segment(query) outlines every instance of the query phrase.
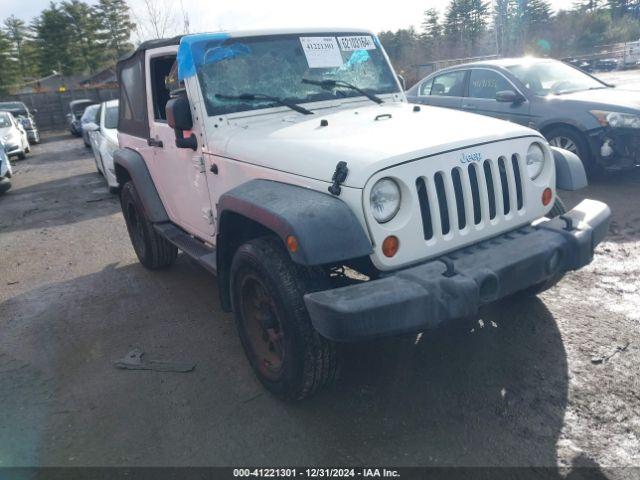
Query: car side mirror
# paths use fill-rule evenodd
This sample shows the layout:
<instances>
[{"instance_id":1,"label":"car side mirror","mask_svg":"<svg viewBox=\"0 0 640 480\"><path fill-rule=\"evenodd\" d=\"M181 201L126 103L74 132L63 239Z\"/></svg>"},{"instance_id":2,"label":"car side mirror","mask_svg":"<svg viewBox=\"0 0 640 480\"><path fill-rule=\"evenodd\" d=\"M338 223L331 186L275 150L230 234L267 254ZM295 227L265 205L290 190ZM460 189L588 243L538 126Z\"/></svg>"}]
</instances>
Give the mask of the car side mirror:
<instances>
[{"instance_id":1,"label":"car side mirror","mask_svg":"<svg viewBox=\"0 0 640 480\"><path fill-rule=\"evenodd\" d=\"M38 111L38 109L34 109L36 108L30 110L32 111L29 112L33 113L37 113Z\"/></svg>"},{"instance_id":2,"label":"car side mirror","mask_svg":"<svg viewBox=\"0 0 640 480\"><path fill-rule=\"evenodd\" d=\"M407 90L406 89L406 81L404 77L403 76L398 74L397 77L403 91Z\"/></svg>"},{"instance_id":3,"label":"car side mirror","mask_svg":"<svg viewBox=\"0 0 640 480\"><path fill-rule=\"evenodd\" d=\"M525 100L522 95L512 90L503 90L505 91L500 91L496 93L496 98L495 96L496 101L504 103L510 103L514 104L523 102Z\"/></svg>"},{"instance_id":4,"label":"car side mirror","mask_svg":"<svg viewBox=\"0 0 640 480\"><path fill-rule=\"evenodd\" d=\"M91 132L99 130L99 126L96 123L92 122L88 122L83 125L83 129L89 132Z\"/></svg>"},{"instance_id":5,"label":"car side mirror","mask_svg":"<svg viewBox=\"0 0 640 480\"><path fill-rule=\"evenodd\" d=\"M192 132L186 139L183 132L192 130L193 125L193 121L191 113L190 106L188 99L183 93L167 101L166 108L166 112L168 125L174 129L176 139L175 141L177 148L186 148L197 149L197 138Z\"/></svg>"}]
</instances>

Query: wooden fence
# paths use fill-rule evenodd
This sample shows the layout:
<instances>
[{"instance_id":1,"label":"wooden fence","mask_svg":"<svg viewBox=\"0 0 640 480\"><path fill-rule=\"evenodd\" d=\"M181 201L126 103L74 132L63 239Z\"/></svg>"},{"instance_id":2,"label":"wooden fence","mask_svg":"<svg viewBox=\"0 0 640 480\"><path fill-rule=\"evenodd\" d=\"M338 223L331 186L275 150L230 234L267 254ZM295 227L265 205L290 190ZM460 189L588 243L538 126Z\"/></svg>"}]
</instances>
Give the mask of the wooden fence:
<instances>
[{"instance_id":1,"label":"wooden fence","mask_svg":"<svg viewBox=\"0 0 640 480\"><path fill-rule=\"evenodd\" d=\"M72 100L87 99L97 102L96 103L118 98L118 89L108 88L89 88L85 89L78 89L61 92L29 93L6 96L0 100L1 101L23 101L33 113L39 130L45 131L50 130L63 129L67 128L68 123L66 115L70 112L69 104Z\"/></svg>"}]
</instances>

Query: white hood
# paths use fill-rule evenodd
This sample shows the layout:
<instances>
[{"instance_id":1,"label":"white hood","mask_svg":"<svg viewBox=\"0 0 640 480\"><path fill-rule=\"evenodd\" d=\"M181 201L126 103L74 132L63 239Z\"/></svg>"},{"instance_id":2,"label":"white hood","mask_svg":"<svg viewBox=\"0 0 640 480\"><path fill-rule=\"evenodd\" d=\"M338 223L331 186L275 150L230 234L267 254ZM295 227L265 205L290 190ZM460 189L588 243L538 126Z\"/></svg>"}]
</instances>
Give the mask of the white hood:
<instances>
[{"instance_id":1,"label":"white hood","mask_svg":"<svg viewBox=\"0 0 640 480\"><path fill-rule=\"evenodd\" d=\"M224 154L231 158L312 178L330 182L337 163L341 161L347 162L349 173L344 185L362 189L371 175L384 168L412 159L487 142L527 135L540 135L533 130L505 121L444 108L421 106L418 112L414 112L414 105L403 103L389 103L382 105L365 105L358 108L342 109L328 113L317 112L313 115L287 114L277 120L271 115L253 117L232 121L231 130ZM321 126L321 121L326 121L328 126Z\"/></svg>"}]
</instances>

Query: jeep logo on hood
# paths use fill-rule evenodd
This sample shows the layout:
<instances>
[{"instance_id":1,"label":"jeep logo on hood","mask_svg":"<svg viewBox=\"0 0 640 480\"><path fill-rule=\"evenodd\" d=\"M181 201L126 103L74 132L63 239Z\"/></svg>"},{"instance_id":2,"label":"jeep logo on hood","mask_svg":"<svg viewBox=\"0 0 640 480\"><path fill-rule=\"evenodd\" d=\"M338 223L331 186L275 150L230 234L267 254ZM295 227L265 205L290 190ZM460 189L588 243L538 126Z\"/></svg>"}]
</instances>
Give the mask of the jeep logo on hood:
<instances>
[{"instance_id":1,"label":"jeep logo on hood","mask_svg":"<svg viewBox=\"0 0 640 480\"><path fill-rule=\"evenodd\" d=\"M460 158L460 162L463 164L475 162L478 162L482 160L482 154L479 152L475 152L471 153L462 153Z\"/></svg>"}]
</instances>

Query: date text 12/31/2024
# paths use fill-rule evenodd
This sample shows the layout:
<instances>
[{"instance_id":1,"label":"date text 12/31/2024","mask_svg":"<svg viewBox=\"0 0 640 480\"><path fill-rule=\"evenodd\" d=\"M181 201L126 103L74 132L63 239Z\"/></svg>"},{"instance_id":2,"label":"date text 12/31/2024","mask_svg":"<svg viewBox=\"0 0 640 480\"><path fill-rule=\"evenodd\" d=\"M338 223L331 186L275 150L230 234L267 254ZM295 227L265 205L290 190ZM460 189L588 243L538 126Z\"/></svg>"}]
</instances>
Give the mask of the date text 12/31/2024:
<instances>
[{"instance_id":1,"label":"date text 12/31/2024","mask_svg":"<svg viewBox=\"0 0 640 480\"><path fill-rule=\"evenodd\" d=\"M397 470L384 468L308 468L304 469L288 468L239 468L233 470L233 476L237 478L249 478L253 477L262 478L397 478L401 476Z\"/></svg>"}]
</instances>

